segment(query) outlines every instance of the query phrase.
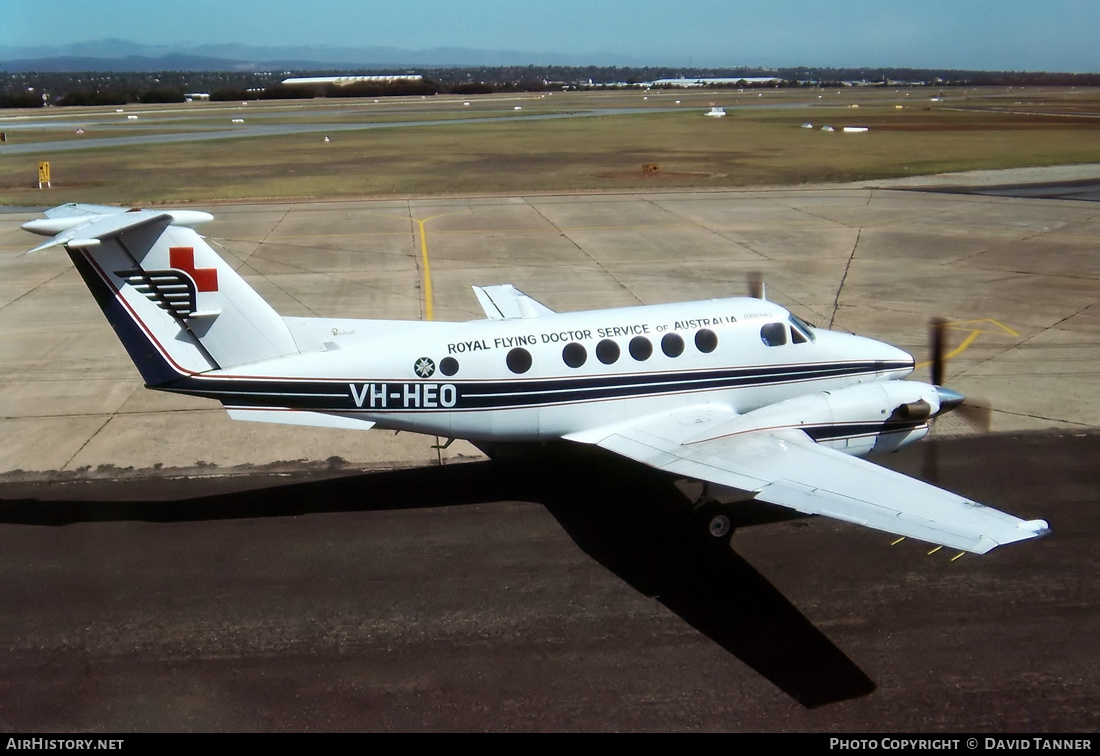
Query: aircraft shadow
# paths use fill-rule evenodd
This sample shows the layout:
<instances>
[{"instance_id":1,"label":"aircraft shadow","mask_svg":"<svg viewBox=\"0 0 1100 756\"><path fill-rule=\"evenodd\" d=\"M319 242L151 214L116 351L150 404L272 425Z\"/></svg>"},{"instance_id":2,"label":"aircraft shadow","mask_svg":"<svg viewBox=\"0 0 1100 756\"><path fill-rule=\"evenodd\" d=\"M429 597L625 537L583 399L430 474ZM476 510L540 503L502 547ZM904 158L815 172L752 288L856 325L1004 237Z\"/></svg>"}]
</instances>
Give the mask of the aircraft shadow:
<instances>
[{"instance_id":1,"label":"aircraft shadow","mask_svg":"<svg viewBox=\"0 0 1100 756\"><path fill-rule=\"evenodd\" d=\"M581 549L641 593L655 599L809 709L870 694L876 684L805 617L770 582L729 546L728 541L711 539L703 521L687 515L689 503L666 475L614 457L598 458L590 453L571 455L563 449L567 463L547 468L543 460L539 500ZM736 528L803 517L776 507L750 503L729 510Z\"/></svg>"},{"instance_id":2,"label":"aircraft shadow","mask_svg":"<svg viewBox=\"0 0 1100 756\"><path fill-rule=\"evenodd\" d=\"M0 500L0 523L57 526L80 522L140 521L173 522L289 516L320 513L404 509L525 500L543 505L582 550L645 596L655 599L808 709L869 694L876 685L756 570L724 542L717 543L707 537L703 524L690 515L689 503L664 475L617 459L542 449L536 457L523 455L508 462L484 462L362 474L273 485L251 490L191 496L174 500L90 501ZM734 527L789 518L787 513L771 507L746 508ZM186 490L199 483L184 481L179 485Z\"/></svg>"}]
</instances>

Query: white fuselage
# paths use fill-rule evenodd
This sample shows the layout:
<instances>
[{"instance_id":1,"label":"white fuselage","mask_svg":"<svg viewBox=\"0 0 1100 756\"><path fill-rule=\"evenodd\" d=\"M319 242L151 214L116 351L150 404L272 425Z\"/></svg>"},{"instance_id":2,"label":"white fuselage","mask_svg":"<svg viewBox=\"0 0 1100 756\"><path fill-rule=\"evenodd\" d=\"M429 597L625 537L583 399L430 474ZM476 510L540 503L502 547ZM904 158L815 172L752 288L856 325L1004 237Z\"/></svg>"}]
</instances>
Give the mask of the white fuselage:
<instances>
[{"instance_id":1,"label":"white fuselage","mask_svg":"<svg viewBox=\"0 0 1100 756\"><path fill-rule=\"evenodd\" d=\"M859 336L808 328L776 304L755 298L727 299L459 323L286 318L287 323L299 344L319 344L321 349L228 371L215 371L200 378L283 384L322 379L334 401L319 411L375 423L380 427L479 440L531 440L554 438L682 406L714 404L742 414L795 397L867 383L900 379L912 372L912 356L894 347Z\"/></svg>"}]
</instances>

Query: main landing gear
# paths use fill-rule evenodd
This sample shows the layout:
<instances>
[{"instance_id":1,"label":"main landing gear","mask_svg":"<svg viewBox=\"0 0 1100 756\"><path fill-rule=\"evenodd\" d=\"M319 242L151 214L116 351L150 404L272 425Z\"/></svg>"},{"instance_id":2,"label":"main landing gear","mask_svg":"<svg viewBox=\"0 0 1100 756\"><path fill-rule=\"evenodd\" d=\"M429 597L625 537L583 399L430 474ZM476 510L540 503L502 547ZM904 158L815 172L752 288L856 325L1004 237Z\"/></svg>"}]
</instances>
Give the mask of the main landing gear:
<instances>
[{"instance_id":1,"label":"main landing gear","mask_svg":"<svg viewBox=\"0 0 1100 756\"><path fill-rule=\"evenodd\" d=\"M733 509L738 503L752 498L727 489L717 488L703 482L685 479L676 482L677 488L693 502L692 516L697 528L707 540L716 543L728 542L734 528Z\"/></svg>"},{"instance_id":2,"label":"main landing gear","mask_svg":"<svg viewBox=\"0 0 1100 756\"><path fill-rule=\"evenodd\" d=\"M729 511L729 506L709 499L696 504L693 514L701 529L708 539L715 542L727 541L733 532L733 523Z\"/></svg>"}]
</instances>

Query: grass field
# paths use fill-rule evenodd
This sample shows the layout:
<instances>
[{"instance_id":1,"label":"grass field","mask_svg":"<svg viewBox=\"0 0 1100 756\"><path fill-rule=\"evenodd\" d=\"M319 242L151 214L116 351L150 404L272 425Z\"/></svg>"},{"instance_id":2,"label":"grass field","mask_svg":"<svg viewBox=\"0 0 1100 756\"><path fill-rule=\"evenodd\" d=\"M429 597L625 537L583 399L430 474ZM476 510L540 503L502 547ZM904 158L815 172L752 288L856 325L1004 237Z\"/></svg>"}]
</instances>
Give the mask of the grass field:
<instances>
[{"instance_id":1,"label":"grass field","mask_svg":"<svg viewBox=\"0 0 1100 756\"><path fill-rule=\"evenodd\" d=\"M513 114L532 115L586 108L606 108L605 115L559 120L492 121L333 132L328 142L322 132L174 144L117 147L32 155L0 155L0 204L37 205L63 201L88 201L135 204L223 200L255 200L671 188L714 188L849 181L963 170L1100 162L1100 92L1093 90L974 90L939 97L932 90L770 90L766 92L594 93L540 97L536 95L461 99L317 101L253 105L247 112L248 123L304 123L348 125ZM234 109L211 106L146 108L140 118L141 133L226 128ZM127 133L125 124L111 123L111 112L61 113L51 108L49 116L104 121L95 135ZM35 186L38 159L51 160L53 184L48 200ZM61 131L56 121L39 131L25 126L17 135L24 141L47 140ZM726 105L726 118L702 117L711 101ZM846 134L840 129L847 125L867 126L866 133ZM657 174L643 174L644 163L659 163ZM630 113L627 108L650 107L650 112Z\"/></svg>"}]
</instances>

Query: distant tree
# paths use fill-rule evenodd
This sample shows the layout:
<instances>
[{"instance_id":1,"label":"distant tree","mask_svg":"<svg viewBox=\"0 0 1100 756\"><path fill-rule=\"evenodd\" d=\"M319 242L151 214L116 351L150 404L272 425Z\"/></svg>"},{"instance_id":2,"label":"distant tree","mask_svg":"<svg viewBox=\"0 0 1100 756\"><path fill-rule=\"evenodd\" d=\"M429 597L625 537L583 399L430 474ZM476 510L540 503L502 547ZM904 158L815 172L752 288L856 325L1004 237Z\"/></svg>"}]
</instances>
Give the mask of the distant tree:
<instances>
[{"instance_id":1,"label":"distant tree","mask_svg":"<svg viewBox=\"0 0 1100 756\"><path fill-rule=\"evenodd\" d=\"M223 88L214 90L210 94L211 101L233 101L254 100L258 98L258 92L250 92L242 88Z\"/></svg>"},{"instance_id":2,"label":"distant tree","mask_svg":"<svg viewBox=\"0 0 1100 756\"><path fill-rule=\"evenodd\" d=\"M446 89L447 92L458 95L468 95L489 94L497 90L492 84L481 82L464 82L455 84Z\"/></svg>"},{"instance_id":3,"label":"distant tree","mask_svg":"<svg viewBox=\"0 0 1100 756\"><path fill-rule=\"evenodd\" d=\"M12 95L0 95L0 108L40 108L44 106L44 102L41 96L34 92L26 92Z\"/></svg>"},{"instance_id":4,"label":"distant tree","mask_svg":"<svg viewBox=\"0 0 1100 756\"><path fill-rule=\"evenodd\" d=\"M166 88L148 90L139 96L139 101L146 104L159 103L182 103L186 101L183 92L178 90Z\"/></svg>"},{"instance_id":5,"label":"distant tree","mask_svg":"<svg viewBox=\"0 0 1100 756\"><path fill-rule=\"evenodd\" d=\"M296 86L288 86L281 84L277 84L268 87L258 94L260 99L309 99L315 97L324 95L324 87Z\"/></svg>"},{"instance_id":6,"label":"distant tree","mask_svg":"<svg viewBox=\"0 0 1100 756\"><path fill-rule=\"evenodd\" d=\"M124 105L137 100L128 93L113 91L75 91L66 94L54 102L58 106L92 106L115 105Z\"/></svg>"}]
</instances>

